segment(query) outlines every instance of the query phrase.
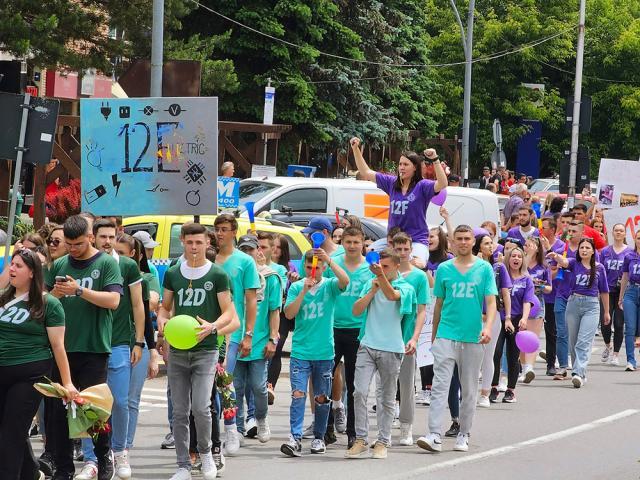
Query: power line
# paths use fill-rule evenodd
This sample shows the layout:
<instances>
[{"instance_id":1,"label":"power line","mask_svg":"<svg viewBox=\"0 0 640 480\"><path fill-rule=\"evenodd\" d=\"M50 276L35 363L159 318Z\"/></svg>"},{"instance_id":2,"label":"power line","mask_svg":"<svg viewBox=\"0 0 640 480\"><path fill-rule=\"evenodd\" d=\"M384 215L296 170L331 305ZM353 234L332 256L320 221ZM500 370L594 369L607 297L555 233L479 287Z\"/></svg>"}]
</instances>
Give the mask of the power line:
<instances>
[{"instance_id":1,"label":"power line","mask_svg":"<svg viewBox=\"0 0 640 480\"><path fill-rule=\"evenodd\" d=\"M638 84L638 82L628 80L624 80L608 79L595 76L587 75L583 75L584 78L588 78L594 80L610 83L627 84ZM548 67L553 69L574 76L575 72L570 71L544 61L539 59L534 56L534 60Z\"/></svg>"},{"instance_id":2,"label":"power line","mask_svg":"<svg viewBox=\"0 0 640 480\"><path fill-rule=\"evenodd\" d=\"M397 64L371 61L364 59L356 59L326 52L315 49L319 55L361 64L401 68L443 68L464 65L467 61L433 64ZM546 37L526 43L512 49L508 49L500 52L496 52L485 56L472 59L472 63L489 61L515 54L549 41L575 29L575 24L567 29ZM190 1L201 8L243 28L270 39L298 49L302 49L307 47L271 35L244 24L213 9L200 3L196 0ZM368 79L376 79L372 77Z\"/></svg>"}]
</instances>

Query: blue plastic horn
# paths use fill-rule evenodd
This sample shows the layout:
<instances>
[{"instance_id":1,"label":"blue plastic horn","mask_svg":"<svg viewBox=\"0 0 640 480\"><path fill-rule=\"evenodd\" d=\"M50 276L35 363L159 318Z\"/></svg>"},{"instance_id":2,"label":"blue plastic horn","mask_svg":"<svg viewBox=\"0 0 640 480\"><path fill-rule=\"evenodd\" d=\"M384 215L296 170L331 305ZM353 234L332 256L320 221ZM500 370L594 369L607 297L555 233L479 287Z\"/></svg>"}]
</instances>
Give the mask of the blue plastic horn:
<instances>
[{"instance_id":1,"label":"blue plastic horn","mask_svg":"<svg viewBox=\"0 0 640 480\"><path fill-rule=\"evenodd\" d=\"M248 202L244 204L247 211L249 218L251 224L255 223L255 219L254 210L255 202Z\"/></svg>"},{"instance_id":2,"label":"blue plastic horn","mask_svg":"<svg viewBox=\"0 0 640 480\"><path fill-rule=\"evenodd\" d=\"M371 252L368 252L365 258L369 265L378 264L380 260L380 255L378 252L374 251L369 251Z\"/></svg>"},{"instance_id":3,"label":"blue plastic horn","mask_svg":"<svg viewBox=\"0 0 640 480\"><path fill-rule=\"evenodd\" d=\"M321 232L315 232L310 236L312 241L313 247L315 249L320 248L320 246L324 243L325 239L325 235Z\"/></svg>"}]
</instances>

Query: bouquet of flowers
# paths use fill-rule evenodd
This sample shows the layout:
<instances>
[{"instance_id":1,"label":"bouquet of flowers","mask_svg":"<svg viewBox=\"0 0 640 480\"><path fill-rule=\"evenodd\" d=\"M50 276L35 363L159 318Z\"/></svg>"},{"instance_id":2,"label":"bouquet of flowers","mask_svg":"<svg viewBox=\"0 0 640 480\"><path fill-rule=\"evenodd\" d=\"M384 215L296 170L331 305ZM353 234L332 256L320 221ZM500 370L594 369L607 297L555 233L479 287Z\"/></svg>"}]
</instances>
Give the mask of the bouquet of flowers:
<instances>
[{"instance_id":1,"label":"bouquet of flowers","mask_svg":"<svg viewBox=\"0 0 640 480\"><path fill-rule=\"evenodd\" d=\"M221 401L224 420L230 420L236 416L237 409L233 385L233 375L225 370L221 364L217 364L216 369L216 385L221 396Z\"/></svg>"},{"instance_id":2,"label":"bouquet of flowers","mask_svg":"<svg viewBox=\"0 0 640 480\"><path fill-rule=\"evenodd\" d=\"M107 422L111 414L113 398L109 388L105 383L84 389L73 401L66 403L69 432L69 438L83 438L96 437L100 434L110 432L110 426ZM66 389L59 384L47 379L49 383L35 383L33 387L45 396L56 398L64 398L67 394Z\"/></svg>"}]
</instances>

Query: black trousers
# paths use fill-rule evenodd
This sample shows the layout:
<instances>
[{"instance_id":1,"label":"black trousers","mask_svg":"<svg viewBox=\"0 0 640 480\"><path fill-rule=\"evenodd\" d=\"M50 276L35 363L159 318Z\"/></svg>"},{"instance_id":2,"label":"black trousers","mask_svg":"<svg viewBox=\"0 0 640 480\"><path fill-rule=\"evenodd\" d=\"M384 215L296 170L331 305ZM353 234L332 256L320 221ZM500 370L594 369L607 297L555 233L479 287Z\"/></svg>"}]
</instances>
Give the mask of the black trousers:
<instances>
[{"instance_id":1,"label":"black trousers","mask_svg":"<svg viewBox=\"0 0 640 480\"><path fill-rule=\"evenodd\" d=\"M607 325L604 324L604 311L601 305L600 314L600 322L603 339L606 345L611 343L612 327L613 325L613 351L617 353L619 352L624 338L624 316L623 312L618 306L620 291L618 290L611 290L609 293L609 311L611 318L611 322Z\"/></svg>"},{"instance_id":2,"label":"black trousers","mask_svg":"<svg viewBox=\"0 0 640 480\"><path fill-rule=\"evenodd\" d=\"M51 375L52 360L48 359L11 366L0 367L0 480L33 480L39 478L38 462L33 453L29 439L29 429L43 396L32 387L34 383L45 381L44 377Z\"/></svg>"},{"instance_id":3,"label":"black trousers","mask_svg":"<svg viewBox=\"0 0 640 480\"><path fill-rule=\"evenodd\" d=\"M53 442L54 459L57 474L74 474L75 470L73 459L73 443L69 436L66 410L61 401L52 402L50 428L47 424L46 431L47 438ZM109 353L96 353L72 352L67 353L72 380L79 391L95 385L106 383ZM99 462L108 456L110 448L109 434L101 433L94 442L94 451ZM52 379L56 382L61 382L60 374L56 366L53 370Z\"/></svg>"},{"instance_id":4,"label":"black trousers","mask_svg":"<svg viewBox=\"0 0 640 480\"><path fill-rule=\"evenodd\" d=\"M355 390L354 383L356 361L359 344L358 336L361 329L350 329L334 328L334 344L335 348L334 367L334 374L340 360L344 359L345 378L347 390L347 436L356 437L355 426L355 415L353 395ZM333 408L331 408L329 415L328 425L333 426Z\"/></svg>"},{"instance_id":5,"label":"black trousers","mask_svg":"<svg viewBox=\"0 0 640 480\"><path fill-rule=\"evenodd\" d=\"M520 351L516 344L515 338L518 331L518 326L521 316L516 316L511 319L514 327L514 333L509 333L505 331L505 323L503 320L501 327L494 354L494 373L492 383L493 386L497 386L499 382L500 372L500 366L504 347L506 343L506 352L508 369L507 376L508 381L506 386L510 389L515 389L520 371L519 370L519 357Z\"/></svg>"},{"instance_id":6,"label":"black trousers","mask_svg":"<svg viewBox=\"0 0 640 480\"><path fill-rule=\"evenodd\" d=\"M289 334L294 328L295 321L287 319L282 311L280 315L279 332L279 340L276 347L276 351L269 363L268 369L267 382L271 384L275 388L280 374L282 365L281 360L283 347L287 339Z\"/></svg>"},{"instance_id":7,"label":"black trousers","mask_svg":"<svg viewBox=\"0 0 640 480\"><path fill-rule=\"evenodd\" d=\"M554 307L554 303L545 303L545 312L544 325L546 348L546 357L547 369L555 368L557 349L557 334Z\"/></svg>"},{"instance_id":8,"label":"black trousers","mask_svg":"<svg viewBox=\"0 0 640 480\"><path fill-rule=\"evenodd\" d=\"M427 365L419 368L420 373L421 383L422 390L425 390L432 385L434 376L433 364Z\"/></svg>"}]
</instances>

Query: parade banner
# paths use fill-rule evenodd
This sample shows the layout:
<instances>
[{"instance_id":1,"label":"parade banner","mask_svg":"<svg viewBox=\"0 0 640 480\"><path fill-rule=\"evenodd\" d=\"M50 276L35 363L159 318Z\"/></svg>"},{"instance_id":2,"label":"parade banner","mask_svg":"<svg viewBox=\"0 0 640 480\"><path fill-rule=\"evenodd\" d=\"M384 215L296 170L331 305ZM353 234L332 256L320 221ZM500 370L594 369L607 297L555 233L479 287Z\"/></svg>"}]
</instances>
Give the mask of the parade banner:
<instances>
[{"instance_id":1,"label":"parade banner","mask_svg":"<svg viewBox=\"0 0 640 480\"><path fill-rule=\"evenodd\" d=\"M620 223L625 225L628 244L632 245L635 234L640 228L640 208L639 204L640 186L640 162L635 161L608 159L601 159L598 181L597 197L599 205L606 210L604 214L608 235L609 243L613 243L612 232L614 225Z\"/></svg>"},{"instance_id":2,"label":"parade banner","mask_svg":"<svg viewBox=\"0 0 640 480\"><path fill-rule=\"evenodd\" d=\"M82 178L82 209L98 215L152 215L181 214L196 215L213 214L217 212L218 114L217 97L182 98L165 98L82 99L80 107Z\"/></svg>"}]
</instances>

